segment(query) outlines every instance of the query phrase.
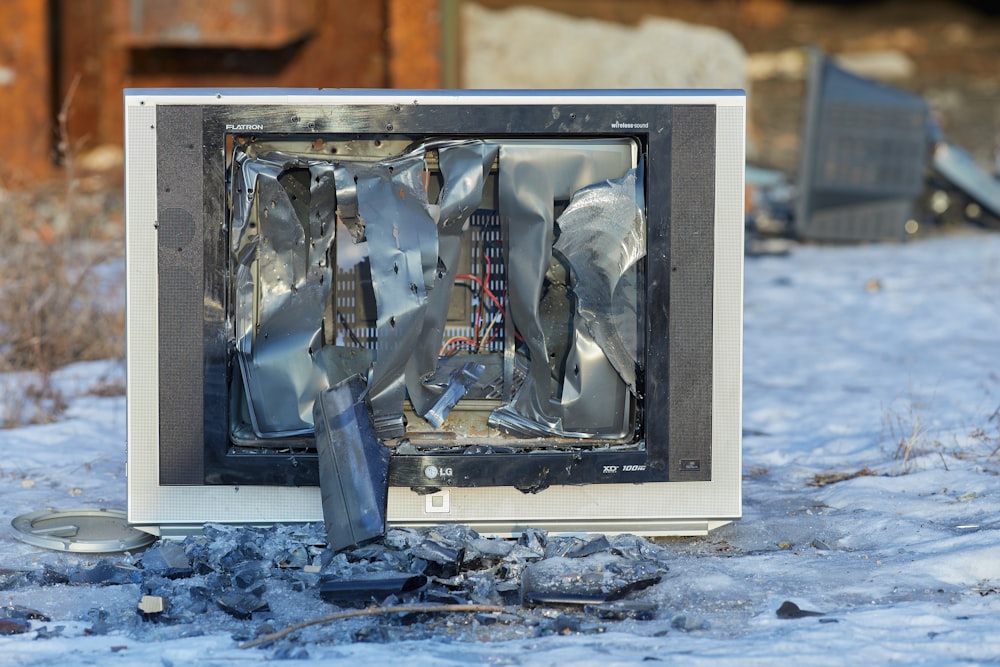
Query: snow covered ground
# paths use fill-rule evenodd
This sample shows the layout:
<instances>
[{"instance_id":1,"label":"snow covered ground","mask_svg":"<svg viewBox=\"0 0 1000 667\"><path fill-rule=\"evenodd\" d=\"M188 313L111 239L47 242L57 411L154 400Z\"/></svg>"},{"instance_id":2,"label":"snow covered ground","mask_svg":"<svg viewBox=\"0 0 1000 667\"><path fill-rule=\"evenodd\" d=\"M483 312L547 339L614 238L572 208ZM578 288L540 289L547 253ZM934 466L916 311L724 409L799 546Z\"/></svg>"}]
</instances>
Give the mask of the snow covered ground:
<instances>
[{"instance_id":1,"label":"snow covered ground","mask_svg":"<svg viewBox=\"0 0 1000 667\"><path fill-rule=\"evenodd\" d=\"M121 384L124 370L116 362L79 364L60 371L57 380L71 398L69 412L61 422L0 431L0 608L20 605L46 613L51 622L32 621L30 632L0 637L0 665L123 665L240 664L293 659L342 664L470 665L631 664L647 661L700 665L807 664L942 664L995 662L1000 655L1000 418L1000 234L967 232L895 245L793 248L789 256L746 259L744 366L744 518L705 537L661 540L659 553L668 570L659 583L634 595L657 608L653 620L601 621L592 616L549 635L523 628L482 629L473 642L447 630L413 641L347 642L344 625L333 624L302 634L300 641L243 650L219 610L183 626L136 622L139 587L131 583L107 586L23 583L15 573L49 567L65 571L97 560L38 548L17 541L8 525L15 516L48 507L125 507L124 397L93 395L91 387ZM821 614L785 619L777 611L786 600ZM315 609L297 610L306 618L327 615L332 608L317 599ZM277 630L287 623L274 603L270 620Z\"/></svg>"}]
</instances>

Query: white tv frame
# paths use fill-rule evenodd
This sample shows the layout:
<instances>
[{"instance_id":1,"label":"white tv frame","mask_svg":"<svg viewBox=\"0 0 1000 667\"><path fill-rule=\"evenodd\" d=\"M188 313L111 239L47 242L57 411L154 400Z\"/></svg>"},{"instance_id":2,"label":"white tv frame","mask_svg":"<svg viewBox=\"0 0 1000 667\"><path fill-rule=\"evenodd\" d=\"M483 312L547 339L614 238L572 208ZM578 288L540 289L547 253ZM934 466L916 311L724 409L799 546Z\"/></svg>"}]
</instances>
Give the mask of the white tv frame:
<instances>
[{"instance_id":1,"label":"white tv frame","mask_svg":"<svg viewBox=\"0 0 1000 667\"><path fill-rule=\"evenodd\" d=\"M532 495L510 487L449 488L424 496L405 488L389 488L388 521L394 525L418 527L458 521L488 535L515 535L528 526L561 533L600 532L657 536L702 534L741 517L741 426L744 163L746 99L743 91L438 91L200 90L134 90L124 91L127 290L127 375L128 519L131 524L156 535L178 535L196 531L206 522L266 525L281 522L322 521L319 487L203 485L166 486L160 484L157 291L157 108L166 105L328 105L383 104L395 105L506 104L539 105L565 110L580 104L608 103L640 105L712 106L716 111L715 158L713 335L711 481L554 486Z\"/></svg>"}]
</instances>

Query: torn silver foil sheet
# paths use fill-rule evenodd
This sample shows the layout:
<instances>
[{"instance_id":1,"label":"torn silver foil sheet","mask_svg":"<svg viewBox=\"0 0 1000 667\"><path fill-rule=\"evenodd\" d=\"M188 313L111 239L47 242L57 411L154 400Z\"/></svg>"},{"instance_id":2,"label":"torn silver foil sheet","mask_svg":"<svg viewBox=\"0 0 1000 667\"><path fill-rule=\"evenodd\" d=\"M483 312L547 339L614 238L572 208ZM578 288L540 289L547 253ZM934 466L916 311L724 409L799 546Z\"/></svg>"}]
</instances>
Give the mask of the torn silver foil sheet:
<instances>
[{"instance_id":1,"label":"torn silver foil sheet","mask_svg":"<svg viewBox=\"0 0 1000 667\"><path fill-rule=\"evenodd\" d=\"M438 257L437 226L428 206L423 178L426 166L422 151L369 166L344 162L337 169L342 175L336 179L339 184L354 182L357 201L358 217L364 226L371 266L371 280L378 311L375 363L369 377L369 398L379 436L385 438L399 437L404 434L403 405L405 397L405 368L413 350L417 348L422 330L427 300L427 285L434 280Z\"/></svg>"},{"instance_id":2,"label":"torn silver foil sheet","mask_svg":"<svg viewBox=\"0 0 1000 667\"><path fill-rule=\"evenodd\" d=\"M492 323L499 338L493 355L503 361L488 398L503 398L489 416L489 426L512 435L620 439L632 433L632 407L641 337L637 326L636 268L645 251L642 180L631 139L562 140L427 141L393 157L376 159L316 157L267 150L255 155L238 147L234 153L233 214L231 225L235 349L253 431L262 439L313 433L312 407L319 393L354 373L368 374L368 399L378 437L388 439L404 436L406 398L418 415L426 416L448 388L440 379L442 344L455 302L456 277L468 264L470 217L479 209L495 207L502 230L504 289L498 297L481 284L472 303L491 298ZM344 320L344 307L334 283L339 272L363 264L371 282L356 288L375 303L374 332L357 334L358 322ZM432 167L440 177L439 193L431 204L429 177Z\"/></svg>"},{"instance_id":3,"label":"torn silver foil sheet","mask_svg":"<svg viewBox=\"0 0 1000 667\"><path fill-rule=\"evenodd\" d=\"M329 163L307 161L276 153L252 159L237 153L241 182L237 183L237 205L232 224L231 247L237 259L235 329L237 354L248 400L249 414L256 434L263 438L312 433L312 407L316 394L329 386L328 376L317 354L320 350L323 315L329 297L332 272L327 256L335 235L333 169Z\"/></svg>"},{"instance_id":4,"label":"torn silver foil sheet","mask_svg":"<svg viewBox=\"0 0 1000 667\"><path fill-rule=\"evenodd\" d=\"M636 365L640 358L637 305L637 264L645 255L644 198L642 194L642 165L619 179L612 179L579 190L557 222L560 234L553 248L567 261L571 270L576 313L585 325L588 332L632 391L636 391Z\"/></svg>"},{"instance_id":5,"label":"torn silver foil sheet","mask_svg":"<svg viewBox=\"0 0 1000 667\"><path fill-rule=\"evenodd\" d=\"M510 402L494 411L489 420L491 426L505 432L531 436L556 435L581 438L594 437L622 437L629 429L629 416L624 408L628 400L626 386L582 327L574 327L562 382L553 379L548 362L549 349L539 311L546 275L550 269L555 230L553 201L568 200L579 190L594 183L622 177L633 165L631 142L610 140L570 142L511 142L502 144L499 159L500 214L505 223L505 256L508 260L508 314L512 324L523 337L531 362L528 375Z\"/></svg>"}]
</instances>

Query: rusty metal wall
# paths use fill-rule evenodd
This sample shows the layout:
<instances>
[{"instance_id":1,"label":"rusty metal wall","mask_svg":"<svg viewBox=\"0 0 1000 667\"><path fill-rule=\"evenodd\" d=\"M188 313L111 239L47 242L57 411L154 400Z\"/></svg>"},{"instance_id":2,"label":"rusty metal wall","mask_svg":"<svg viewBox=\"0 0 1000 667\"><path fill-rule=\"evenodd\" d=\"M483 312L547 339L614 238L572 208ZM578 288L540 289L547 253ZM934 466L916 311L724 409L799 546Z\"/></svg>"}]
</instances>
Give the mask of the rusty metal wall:
<instances>
[{"instance_id":1,"label":"rusty metal wall","mask_svg":"<svg viewBox=\"0 0 1000 667\"><path fill-rule=\"evenodd\" d=\"M434 88L443 86L442 43L442 9L440 0L396 0L388 2L388 24L389 86L396 88Z\"/></svg>"},{"instance_id":2,"label":"rusty metal wall","mask_svg":"<svg viewBox=\"0 0 1000 667\"><path fill-rule=\"evenodd\" d=\"M123 87L216 87L245 86L377 88L434 88L442 86L440 0L219 0L209 3L197 0L1 0L0 11L0 101L5 109L0 129L5 164L16 163L17 178L28 180L52 174L57 111L67 101L68 145L72 151L83 152L105 145L121 146ZM0 167L0 188L13 179Z\"/></svg>"},{"instance_id":3,"label":"rusty metal wall","mask_svg":"<svg viewBox=\"0 0 1000 667\"><path fill-rule=\"evenodd\" d=\"M0 5L0 106L0 188L18 188L30 186L32 182L51 175L53 162L54 124L51 114L51 73L48 34L48 3L37 0L4 0Z\"/></svg>"}]
</instances>

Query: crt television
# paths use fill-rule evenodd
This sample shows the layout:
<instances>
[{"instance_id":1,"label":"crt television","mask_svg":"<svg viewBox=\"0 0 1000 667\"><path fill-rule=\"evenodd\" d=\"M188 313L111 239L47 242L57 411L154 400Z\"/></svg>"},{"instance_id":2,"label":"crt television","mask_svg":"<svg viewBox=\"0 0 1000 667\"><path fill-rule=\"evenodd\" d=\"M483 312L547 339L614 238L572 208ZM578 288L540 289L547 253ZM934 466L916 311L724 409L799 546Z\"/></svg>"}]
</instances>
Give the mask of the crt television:
<instances>
[{"instance_id":1,"label":"crt television","mask_svg":"<svg viewBox=\"0 0 1000 667\"><path fill-rule=\"evenodd\" d=\"M323 520L314 410L320 393L358 377L374 433L388 451L386 520L390 525L419 527L458 521L490 535L515 535L529 526L557 532L630 532L647 535L702 534L741 515L741 375L745 98L743 91L371 91L272 89L129 89L124 92L126 179L128 520L158 535L185 534L209 522L259 524Z\"/></svg>"}]
</instances>

